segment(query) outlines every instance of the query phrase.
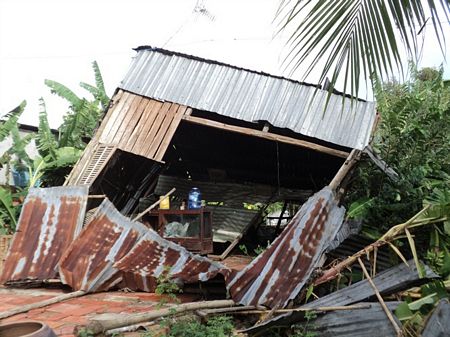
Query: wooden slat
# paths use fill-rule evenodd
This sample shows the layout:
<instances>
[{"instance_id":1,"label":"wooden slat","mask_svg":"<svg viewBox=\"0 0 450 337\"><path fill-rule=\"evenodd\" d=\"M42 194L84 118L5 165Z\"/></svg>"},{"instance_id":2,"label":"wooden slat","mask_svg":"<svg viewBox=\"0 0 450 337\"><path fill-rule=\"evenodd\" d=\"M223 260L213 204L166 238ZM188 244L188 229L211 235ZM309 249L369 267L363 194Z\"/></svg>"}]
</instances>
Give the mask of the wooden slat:
<instances>
[{"instance_id":1,"label":"wooden slat","mask_svg":"<svg viewBox=\"0 0 450 337\"><path fill-rule=\"evenodd\" d=\"M137 118L138 120L142 111L139 110L140 103L144 100L145 101L146 99L140 96L136 96L131 103L127 113L122 114L122 121L119 128L116 133L111 143L118 144L127 143L123 140L126 133L130 134L132 129L130 128L134 128Z\"/></svg>"},{"instance_id":2,"label":"wooden slat","mask_svg":"<svg viewBox=\"0 0 450 337\"><path fill-rule=\"evenodd\" d=\"M172 139L175 132L178 127L181 120L184 114L189 113L187 112L192 110L191 109L185 106L180 106L177 112L174 117L170 126L168 129L166 134L157 152L154 156L155 160L161 161Z\"/></svg>"},{"instance_id":3,"label":"wooden slat","mask_svg":"<svg viewBox=\"0 0 450 337\"><path fill-rule=\"evenodd\" d=\"M121 114L121 110L127 101L132 96L129 92L124 92L120 98L115 105L113 105L107 114L107 118L103 121L98 131L99 137L98 141L103 143L107 143L107 138L111 128L114 124Z\"/></svg>"},{"instance_id":4,"label":"wooden slat","mask_svg":"<svg viewBox=\"0 0 450 337\"><path fill-rule=\"evenodd\" d=\"M114 138L120 127L124 119L130 108L133 101L138 96L130 94L126 94L127 97L123 103L124 104L117 107L118 112L117 115L114 111L114 115L116 115L116 118L112 118L105 127L104 134L101 138L101 143L112 143Z\"/></svg>"},{"instance_id":5,"label":"wooden slat","mask_svg":"<svg viewBox=\"0 0 450 337\"><path fill-rule=\"evenodd\" d=\"M128 138L122 142L121 147L126 151L131 151L134 145L138 139L155 105L156 101L149 99L145 99L147 100L142 100L142 106L141 104L142 110L141 117L132 131Z\"/></svg>"},{"instance_id":6,"label":"wooden slat","mask_svg":"<svg viewBox=\"0 0 450 337\"><path fill-rule=\"evenodd\" d=\"M148 133L147 133L144 141L139 144L140 146L135 153L139 154L145 157L147 153L149 148L153 142L153 140L157 133L169 109L170 109L171 103L167 102L165 102L161 108L157 113L156 117L153 122L151 128Z\"/></svg>"},{"instance_id":7,"label":"wooden slat","mask_svg":"<svg viewBox=\"0 0 450 337\"><path fill-rule=\"evenodd\" d=\"M64 186L76 185L77 180L78 181L79 177L88 164L93 152L94 152L97 145L98 144L91 140L83 152L82 155L74 167L69 175L66 179L64 183Z\"/></svg>"},{"instance_id":8,"label":"wooden slat","mask_svg":"<svg viewBox=\"0 0 450 337\"><path fill-rule=\"evenodd\" d=\"M168 130L171 123L174 118L179 107L180 106L176 104L172 104L169 110L165 115L159 128L156 134L151 143L146 156L153 159L155 156Z\"/></svg>"},{"instance_id":9,"label":"wooden slat","mask_svg":"<svg viewBox=\"0 0 450 337\"><path fill-rule=\"evenodd\" d=\"M91 185L106 165L109 159L111 158L115 151L115 146L104 144L98 144L97 148L90 159L88 164L82 173L77 181L77 185Z\"/></svg>"},{"instance_id":10,"label":"wooden slat","mask_svg":"<svg viewBox=\"0 0 450 337\"><path fill-rule=\"evenodd\" d=\"M133 144L130 144L131 147L127 146L130 152L137 154L141 153L142 148L145 148L145 142L147 134L149 133L156 119L158 112L163 106L163 102L152 100L151 103L147 107L141 122L140 127L139 133L137 133L137 137Z\"/></svg>"},{"instance_id":11,"label":"wooden slat","mask_svg":"<svg viewBox=\"0 0 450 337\"><path fill-rule=\"evenodd\" d=\"M188 122L211 127L232 132L258 137L270 140L293 145L314 150L320 152L339 157L346 158L350 154L347 152L333 149L328 147L313 143L289 137L262 131L227 124L202 118L191 116L185 115L181 118Z\"/></svg>"},{"instance_id":12,"label":"wooden slat","mask_svg":"<svg viewBox=\"0 0 450 337\"><path fill-rule=\"evenodd\" d=\"M123 103L122 97L127 93L120 89L119 89L114 96L111 101L111 103L103 118L103 119L99 127L96 131L94 136L89 143L85 149L77 162L74 166L69 175L64 182L64 186L70 185L74 185L82 171L88 163L90 157L98 144L98 140L101 136L106 125L111 118L114 111L118 112L117 105L122 101Z\"/></svg>"},{"instance_id":13,"label":"wooden slat","mask_svg":"<svg viewBox=\"0 0 450 337\"><path fill-rule=\"evenodd\" d=\"M98 129L97 129L93 139L94 140L98 141L105 128L106 125L111 118L114 111L118 111L117 106L123 101L122 97L127 94L127 93L120 89L119 89L112 99L110 104Z\"/></svg>"}]
</instances>

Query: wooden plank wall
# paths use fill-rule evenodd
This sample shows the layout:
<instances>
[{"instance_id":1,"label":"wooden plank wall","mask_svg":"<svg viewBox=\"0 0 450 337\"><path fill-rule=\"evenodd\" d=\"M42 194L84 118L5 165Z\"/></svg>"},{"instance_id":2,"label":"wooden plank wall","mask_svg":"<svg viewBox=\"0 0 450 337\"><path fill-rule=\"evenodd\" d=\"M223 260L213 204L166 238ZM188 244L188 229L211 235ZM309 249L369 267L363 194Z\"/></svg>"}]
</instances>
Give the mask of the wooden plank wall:
<instances>
[{"instance_id":1,"label":"wooden plank wall","mask_svg":"<svg viewBox=\"0 0 450 337\"><path fill-rule=\"evenodd\" d=\"M118 148L122 150L146 157L153 160L161 161L180 122L184 114L190 114L190 108L178 104L167 102L162 102L127 92L123 91L119 91L116 96L120 97L115 102L104 121L100 130L99 143L109 144L113 144Z\"/></svg>"}]
</instances>

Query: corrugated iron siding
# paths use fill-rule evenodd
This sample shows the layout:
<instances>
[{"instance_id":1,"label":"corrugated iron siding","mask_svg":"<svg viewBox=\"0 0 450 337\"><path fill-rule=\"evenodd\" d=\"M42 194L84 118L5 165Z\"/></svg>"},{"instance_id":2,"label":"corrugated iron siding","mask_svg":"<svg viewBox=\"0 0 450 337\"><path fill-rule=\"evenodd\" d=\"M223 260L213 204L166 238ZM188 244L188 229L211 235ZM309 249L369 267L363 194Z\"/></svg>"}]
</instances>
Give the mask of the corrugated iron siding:
<instances>
[{"instance_id":1,"label":"corrugated iron siding","mask_svg":"<svg viewBox=\"0 0 450 337\"><path fill-rule=\"evenodd\" d=\"M59 265L61 281L71 286L74 290L95 291L106 290L113 285L121 281L121 276L117 269L113 267L113 264L121 259L134 245L138 240L148 229L140 223L132 221L118 212L111 202L105 199L91 218L82 231L77 239L72 243L63 256Z\"/></svg>"},{"instance_id":2,"label":"corrugated iron siding","mask_svg":"<svg viewBox=\"0 0 450 337\"><path fill-rule=\"evenodd\" d=\"M146 157L154 160L161 161L182 117L188 109L186 106L168 102L162 102L132 93L119 91L114 99L114 103L110 109L102 124L101 128L102 132L99 138L99 142L105 144L111 144L115 145L122 150Z\"/></svg>"},{"instance_id":3,"label":"corrugated iron siding","mask_svg":"<svg viewBox=\"0 0 450 337\"><path fill-rule=\"evenodd\" d=\"M229 291L233 300L244 305L265 305L272 308L285 306L290 300L295 298L309 278L314 268L319 267L319 261L326 246L335 236L341 225L345 214L345 209L337 205L332 191L329 187L325 187L306 202L279 236L265 252L260 255L248 266L236 275L227 285Z\"/></svg>"},{"instance_id":4,"label":"corrugated iron siding","mask_svg":"<svg viewBox=\"0 0 450 337\"><path fill-rule=\"evenodd\" d=\"M120 87L131 92L163 101L168 101L246 121L267 121L277 127L288 128L301 134L351 148L363 149L367 145L375 119L375 103L361 101L350 103L350 99L344 98L345 106L343 107L343 96L332 94L327 111L323 111L327 93L321 89L314 98L311 109L307 109L316 87L290 80L186 55L150 48L139 49L124 80Z\"/></svg>"},{"instance_id":5,"label":"corrugated iron siding","mask_svg":"<svg viewBox=\"0 0 450 337\"><path fill-rule=\"evenodd\" d=\"M31 188L24 203L15 235L6 259L2 276L2 282L7 281L31 279L36 279L40 280L56 278L57 274L56 266L65 250L79 233L82 226L87 202L88 188L80 186L72 187Z\"/></svg>"},{"instance_id":6,"label":"corrugated iron siding","mask_svg":"<svg viewBox=\"0 0 450 337\"><path fill-rule=\"evenodd\" d=\"M135 282L133 286L138 289L147 291L153 287L155 283L154 279L162 274L166 273L174 279L180 279L186 283L191 283L201 281L206 281L214 277L219 273L228 276L231 272L228 268L223 265L196 254L191 253L181 246L161 237L154 231L149 229L139 242L135 245L131 251L113 266L123 272L129 274L133 274Z\"/></svg>"},{"instance_id":7,"label":"corrugated iron siding","mask_svg":"<svg viewBox=\"0 0 450 337\"><path fill-rule=\"evenodd\" d=\"M373 279L375 285L381 295L389 295L403 289L407 289L412 286L427 282L431 279L439 277L426 265L424 264L425 278L420 279L418 272L413 260L409 260L409 267L403 263L377 274ZM330 306L344 306L354 304L374 296L373 288L370 285L366 278L347 287L338 290L301 306L301 308L314 308ZM265 321L254 327L259 330L264 329L268 329L273 326L288 326L297 323L303 319L305 313L298 311L294 311L289 313L283 314Z\"/></svg>"}]
</instances>

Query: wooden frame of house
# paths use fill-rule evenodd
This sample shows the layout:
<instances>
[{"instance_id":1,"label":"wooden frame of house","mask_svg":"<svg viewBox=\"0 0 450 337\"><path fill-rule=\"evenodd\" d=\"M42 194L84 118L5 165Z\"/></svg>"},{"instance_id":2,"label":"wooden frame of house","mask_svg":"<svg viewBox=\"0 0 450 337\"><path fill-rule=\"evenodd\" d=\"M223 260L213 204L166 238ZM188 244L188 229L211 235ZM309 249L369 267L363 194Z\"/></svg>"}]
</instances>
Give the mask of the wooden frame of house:
<instances>
[{"instance_id":1,"label":"wooden frame of house","mask_svg":"<svg viewBox=\"0 0 450 337\"><path fill-rule=\"evenodd\" d=\"M188 186L202 184L206 200L220 204L225 197L234 210L224 216L223 223L216 226L215 236L216 241L235 241L257 220L257 216L235 215L235 221L226 220L244 203L266 204L280 200L293 200L300 203L315 191L327 184L337 171L352 149L362 149L368 144L376 119L374 103L350 99L340 94L332 93L324 111L328 93L316 86L175 52L144 46L136 49L137 53L125 78L115 93L96 133L66 181L66 185L89 185L93 193L106 194L125 215L135 212L140 198L156 190L161 194L172 183L179 186L178 199L182 199Z\"/></svg>"}]
</instances>

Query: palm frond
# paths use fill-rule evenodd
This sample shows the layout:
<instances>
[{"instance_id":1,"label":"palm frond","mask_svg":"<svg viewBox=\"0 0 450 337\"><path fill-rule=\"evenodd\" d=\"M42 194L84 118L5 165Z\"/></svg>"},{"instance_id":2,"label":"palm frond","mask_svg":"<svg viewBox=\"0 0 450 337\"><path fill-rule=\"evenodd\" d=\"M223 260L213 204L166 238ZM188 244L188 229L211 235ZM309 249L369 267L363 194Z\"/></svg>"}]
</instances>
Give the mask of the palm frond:
<instances>
[{"instance_id":1,"label":"palm frond","mask_svg":"<svg viewBox=\"0 0 450 337\"><path fill-rule=\"evenodd\" d=\"M67 100L70 104L73 110L75 110L79 108L79 107L82 103L82 99L78 97L75 93L64 85L58 82L51 80L45 79L45 83L51 90L51 92Z\"/></svg>"},{"instance_id":2,"label":"palm frond","mask_svg":"<svg viewBox=\"0 0 450 337\"><path fill-rule=\"evenodd\" d=\"M320 67L319 83L323 83L330 76L333 88L338 80L343 80L344 92L348 92L353 96L357 96L360 91L359 82L373 77L386 79L398 72L403 75L403 62L401 50L403 46L411 59L417 59L418 47L417 32L427 19L426 13L430 11L436 35L443 51L445 50L445 39L441 23L442 16L448 19L450 4L449 0L428 0L425 4L420 0L338 0L333 1L315 0L288 0L282 2L277 14L281 24L280 31L295 28L288 41L290 51L284 64L294 72L305 66L303 76L305 78ZM445 11L439 11L438 6Z\"/></svg>"},{"instance_id":3,"label":"palm frond","mask_svg":"<svg viewBox=\"0 0 450 337\"><path fill-rule=\"evenodd\" d=\"M2 142L10 133L13 127L15 127L21 114L22 114L24 110L26 105L26 101L24 99L18 107L9 112L4 116L2 118L0 121L0 142Z\"/></svg>"},{"instance_id":4,"label":"palm frond","mask_svg":"<svg viewBox=\"0 0 450 337\"><path fill-rule=\"evenodd\" d=\"M41 109L39 113L39 122L38 135L36 140L37 146L39 152L42 157L49 156L56 160L56 154L55 152L58 144L57 143L54 136L51 131L48 121L46 106L44 101L42 98L38 101L40 102Z\"/></svg>"}]
</instances>

